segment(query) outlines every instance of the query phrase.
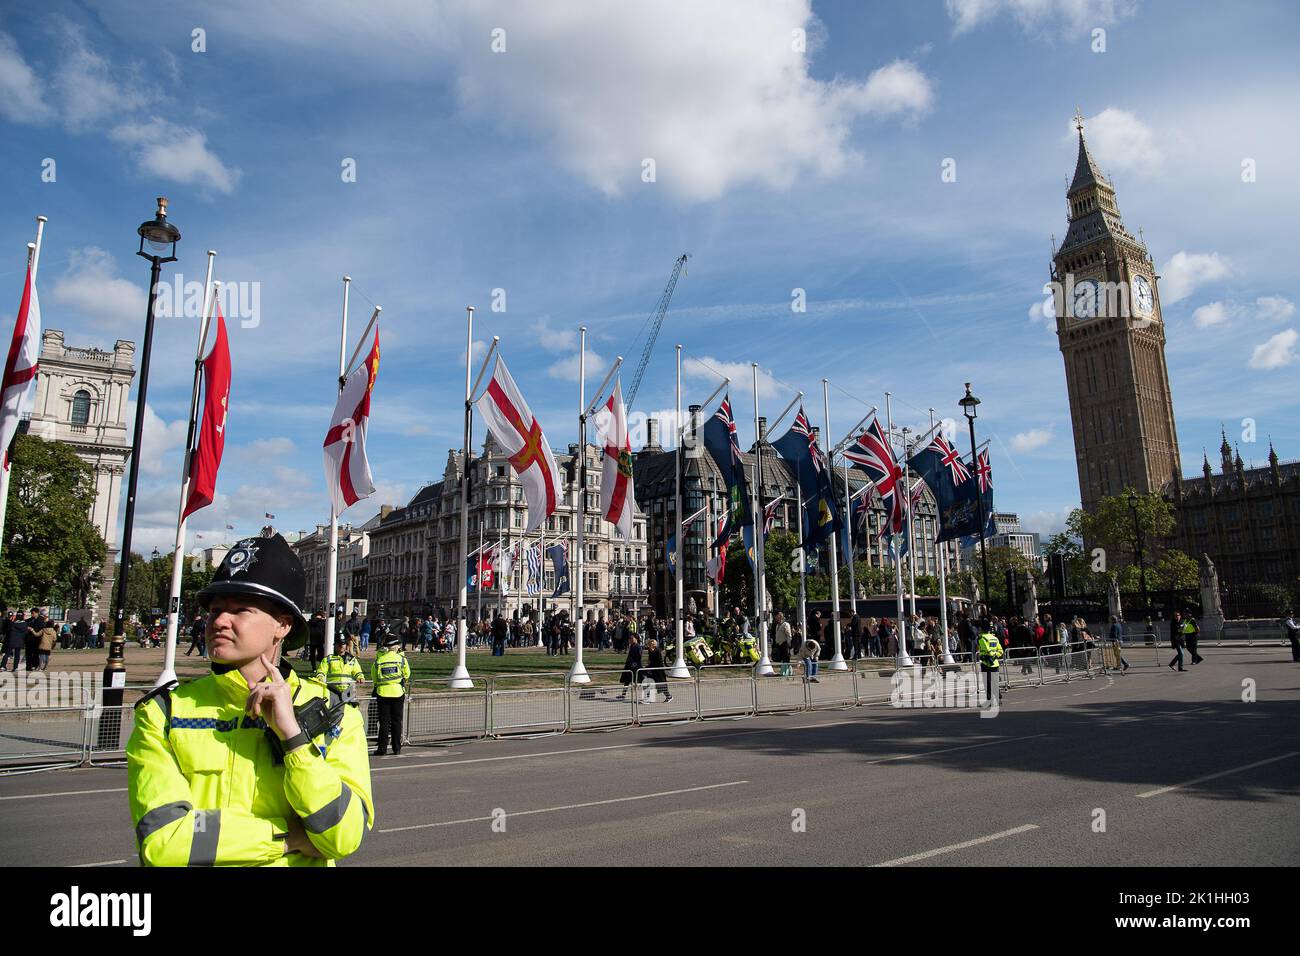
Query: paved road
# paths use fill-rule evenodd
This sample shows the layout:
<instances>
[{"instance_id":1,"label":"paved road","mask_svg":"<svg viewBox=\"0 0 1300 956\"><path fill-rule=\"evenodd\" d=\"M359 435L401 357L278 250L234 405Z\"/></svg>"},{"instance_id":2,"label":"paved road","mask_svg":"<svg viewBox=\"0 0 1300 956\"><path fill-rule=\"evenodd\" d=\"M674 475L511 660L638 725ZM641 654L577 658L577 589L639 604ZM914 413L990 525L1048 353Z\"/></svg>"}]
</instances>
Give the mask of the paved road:
<instances>
[{"instance_id":1,"label":"paved road","mask_svg":"<svg viewBox=\"0 0 1300 956\"><path fill-rule=\"evenodd\" d=\"M1300 666L1290 662L1289 649L1207 650L1206 662L1178 675L1155 663L1151 650L1130 655L1146 662L1128 674L1013 691L995 720L970 712L863 707L771 717L406 749L402 755L372 761L378 823L349 864L645 864L1146 865L1296 865L1300 860ZM135 864L123 769L104 768L0 777L0 859L12 864ZM1243 679L1255 681L1256 702L1242 702ZM1097 810L1105 813L1105 832L1094 832Z\"/></svg>"}]
</instances>

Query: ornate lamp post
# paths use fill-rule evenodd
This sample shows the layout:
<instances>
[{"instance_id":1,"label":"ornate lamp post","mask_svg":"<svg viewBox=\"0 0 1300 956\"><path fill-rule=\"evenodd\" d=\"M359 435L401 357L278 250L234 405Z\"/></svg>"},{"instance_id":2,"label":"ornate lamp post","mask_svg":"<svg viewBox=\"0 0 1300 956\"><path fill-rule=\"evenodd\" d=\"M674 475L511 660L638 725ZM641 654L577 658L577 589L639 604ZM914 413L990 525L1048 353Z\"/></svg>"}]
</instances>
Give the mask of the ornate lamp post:
<instances>
[{"instance_id":1,"label":"ornate lamp post","mask_svg":"<svg viewBox=\"0 0 1300 956\"><path fill-rule=\"evenodd\" d=\"M972 454L972 478L978 482L975 428L975 421L980 400L972 394L970 383L965 383L965 395L959 402L968 421L970 439ZM991 593L989 584L985 538L985 516L983 510L982 494L976 485L977 519L979 523L979 536L984 600L987 604L991 602Z\"/></svg>"},{"instance_id":2,"label":"ornate lamp post","mask_svg":"<svg viewBox=\"0 0 1300 956\"><path fill-rule=\"evenodd\" d=\"M134 426L118 577L116 583L115 624L103 677L103 703L107 712L101 722L102 733L109 732L114 708L121 707L126 681L124 623L135 504L146 402L149 368L157 298L156 294L162 264L176 261L176 245L181 237L180 230L167 220L167 198L158 196L155 217L140 224L137 231L140 237L138 255L150 261L151 271L145 330L136 400L137 404ZM116 727L111 727L112 736L116 737Z\"/></svg>"}]
</instances>

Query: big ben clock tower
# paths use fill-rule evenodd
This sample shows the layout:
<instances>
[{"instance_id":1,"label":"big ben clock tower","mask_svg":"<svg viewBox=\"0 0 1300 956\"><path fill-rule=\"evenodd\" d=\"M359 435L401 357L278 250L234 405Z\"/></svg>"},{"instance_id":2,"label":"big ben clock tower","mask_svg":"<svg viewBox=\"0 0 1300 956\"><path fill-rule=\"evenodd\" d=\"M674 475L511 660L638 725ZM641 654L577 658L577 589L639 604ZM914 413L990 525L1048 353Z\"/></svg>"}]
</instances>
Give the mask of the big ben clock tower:
<instances>
[{"instance_id":1,"label":"big ben clock tower","mask_svg":"<svg viewBox=\"0 0 1300 956\"><path fill-rule=\"evenodd\" d=\"M1101 498L1131 487L1140 493L1157 492L1181 474L1169 381L1164 353L1165 337L1154 264L1143 242L1128 232L1123 223L1112 184L1101 175L1088 150L1083 133L1083 116L1075 115L1079 139L1076 169L1067 193L1069 230L1053 257L1058 340L1064 359L1082 505L1090 511Z\"/></svg>"}]
</instances>

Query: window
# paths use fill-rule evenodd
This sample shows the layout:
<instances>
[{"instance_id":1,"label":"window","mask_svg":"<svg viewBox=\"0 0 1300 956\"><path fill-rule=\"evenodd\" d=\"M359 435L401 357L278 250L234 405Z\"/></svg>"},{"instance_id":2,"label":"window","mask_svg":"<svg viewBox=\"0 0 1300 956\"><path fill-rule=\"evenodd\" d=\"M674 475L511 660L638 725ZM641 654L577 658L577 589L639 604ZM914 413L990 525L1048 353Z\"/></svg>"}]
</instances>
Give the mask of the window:
<instances>
[{"instance_id":1,"label":"window","mask_svg":"<svg viewBox=\"0 0 1300 956\"><path fill-rule=\"evenodd\" d=\"M84 425L88 424L91 397L89 392L83 389L75 393L72 401L71 422L76 425Z\"/></svg>"}]
</instances>

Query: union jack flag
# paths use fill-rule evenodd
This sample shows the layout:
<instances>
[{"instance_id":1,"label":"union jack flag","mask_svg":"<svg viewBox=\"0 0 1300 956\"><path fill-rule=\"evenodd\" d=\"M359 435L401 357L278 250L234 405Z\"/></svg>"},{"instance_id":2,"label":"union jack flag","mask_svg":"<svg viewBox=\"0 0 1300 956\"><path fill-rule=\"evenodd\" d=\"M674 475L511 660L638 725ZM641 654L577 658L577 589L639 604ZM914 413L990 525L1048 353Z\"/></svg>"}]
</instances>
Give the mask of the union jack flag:
<instances>
[{"instance_id":1,"label":"union jack flag","mask_svg":"<svg viewBox=\"0 0 1300 956\"><path fill-rule=\"evenodd\" d=\"M870 491L863 491L859 496L854 506L854 517L856 526L862 529L867 529L867 518L870 511Z\"/></svg>"},{"instance_id":2,"label":"union jack flag","mask_svg":"<svg viewBox=\"0 0 1300 956\"><path fill-rule=\"evenodd\" d=\"M987 448L979 454L976 469L979 481L979 490L982 495L992 490L991 473L991 467L989 461Z\"/></svg>"},{"instance_id":3,"label":"union jack flag","mask_svg":"<svg viewBox=\"0 0 1300 956\"><path fill-rule=\"evenodd\" d=\"M774 525L779 503L787 496L782 495L769 503L764 510L764 519L763 530L765 536L771 533Z\"/></svg>"},{"instance_id":4,"label":"union jack flag","mask_svg":"<svg viewBox=\"0 0 1300 956\"><path fill-rule=\"evenodd\" d=\"M904 522L904 505L902 495L896 493L899 481L903 478L903 469L899 466L890 443L883 433L878 420L873 418L871 425L843 452L847 459L863 467L875 486L889 519L884 534L891 535L898 534L902 529Z\"/></svg>"},{"instance_id":5,"label":"union jack flag","mask_svg":"<svg viewBox=\"0 0 1300 956\"><path fill-rule=\"evenodd\" d=\"M926 450L935 451L940 455L941 463L948 468L954 485L959 485L970 477L970 473L957 449L945 440L940 431L933 438Z\"/></svg>"},{"instance_id":6,"label":"union jack flag","mask_svg":"<svg viewBox=\"0 0 1300 956\"><path fill-rule=\"evenodd\" d=\"M803 408L801 407L793 422L791 430L807 439L809 447L809 451L814 469L820 473L825 467L825 456L818 444L817 437L804 412Z\"/></svg>"},{"instance_id":7,"label":"union jack flag","mask_svg":"<svg viewBox=\"0 0 1300 956\"><path fill-rule=\"evenodd\" d=\"M731 451L731 460L734 468L743 468L743 462L739 448L737 431L728 395L722 401L714 417L718 419L726 426L729 436Z\"/></svg>"}]
</instances>

